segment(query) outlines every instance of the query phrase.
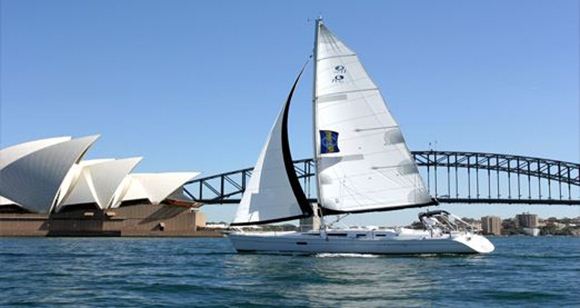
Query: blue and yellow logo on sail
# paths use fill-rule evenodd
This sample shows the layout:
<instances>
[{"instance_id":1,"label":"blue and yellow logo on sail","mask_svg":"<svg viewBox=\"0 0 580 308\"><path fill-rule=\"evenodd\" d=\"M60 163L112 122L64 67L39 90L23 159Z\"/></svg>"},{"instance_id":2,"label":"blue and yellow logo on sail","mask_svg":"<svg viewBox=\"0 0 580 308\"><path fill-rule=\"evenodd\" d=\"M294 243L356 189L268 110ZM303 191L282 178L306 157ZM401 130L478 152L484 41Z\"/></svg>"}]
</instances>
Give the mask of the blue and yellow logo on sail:
<instances>
[{"instance_id":1,"label":"blue and yellow logo on sail","mask_svg":"<svg viewBox=\"0 0 580 308\"><path fill-rule=\"evenodd\" d=\"M336 153L340 151L338 147L338 139L339 133L334 131L328 130L320 130L319 133L320 133L321 147L321 154L332 153Z\"/></svg>"}]
</instances>

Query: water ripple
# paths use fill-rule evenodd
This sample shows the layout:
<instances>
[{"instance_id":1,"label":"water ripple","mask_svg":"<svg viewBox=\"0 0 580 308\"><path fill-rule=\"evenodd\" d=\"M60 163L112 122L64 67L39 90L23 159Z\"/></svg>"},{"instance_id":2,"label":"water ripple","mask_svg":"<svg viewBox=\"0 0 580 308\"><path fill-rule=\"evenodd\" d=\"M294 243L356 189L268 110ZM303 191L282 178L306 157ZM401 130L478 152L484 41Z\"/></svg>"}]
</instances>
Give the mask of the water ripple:
<instances>
[{"instance_id":1,"label":"water ripple","mask_svg":"<svg viewBox=\"0 0 580 308\"><path fill-rule=\"evenodd\" d=\"M4 267L0 274L0 306L33 305L52 306L56 305L117 307L152 306L268 307L275 306L302 307L353 307L368 306L373 307L396 306L414 307L437 306L453 307L490 306L577 306L580 302L580 240L576 238L541 238L516 237L512 238L491 238L497 248L494 254L482 256L388 256L341 254L320 254L316 256L235 254L227 239L115 238L0 238L0 263Z\"/></svg>"}]
</instances>

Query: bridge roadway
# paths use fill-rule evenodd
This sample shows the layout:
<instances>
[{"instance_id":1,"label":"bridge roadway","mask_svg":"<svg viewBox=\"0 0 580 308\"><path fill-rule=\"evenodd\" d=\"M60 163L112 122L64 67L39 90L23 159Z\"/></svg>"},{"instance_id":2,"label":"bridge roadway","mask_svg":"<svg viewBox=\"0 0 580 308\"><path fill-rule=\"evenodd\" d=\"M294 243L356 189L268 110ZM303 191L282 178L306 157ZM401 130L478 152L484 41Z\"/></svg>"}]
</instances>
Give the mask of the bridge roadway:
<instances>
[{"instance_id":1,"label":"bridge roadway","mask_svg":"<svg viewBox=\"0 0 580 308\"><path fill-rule=\"evenodd\" d=\"M580 164L576 163L533 157L492 153L441 151L413 151L412 153L431 195L441 203L484 204L533 204L562 205L580 205ZM206 204L217 204L238 203L254 168L247 168L195 179L185 185L184 192L197 201ZM316 201L314 186L314 163L312 159L303 159L294 161L295 170L306 194L312 201Z\"/></svg>"}]
</instances>

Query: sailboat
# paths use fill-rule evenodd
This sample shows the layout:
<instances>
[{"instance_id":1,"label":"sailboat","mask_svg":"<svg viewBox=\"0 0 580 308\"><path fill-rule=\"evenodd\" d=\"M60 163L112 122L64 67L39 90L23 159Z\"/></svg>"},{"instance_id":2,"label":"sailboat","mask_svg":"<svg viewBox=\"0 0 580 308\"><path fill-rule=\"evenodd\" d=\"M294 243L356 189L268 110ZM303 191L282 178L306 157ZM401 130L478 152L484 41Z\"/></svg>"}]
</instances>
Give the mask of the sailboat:
<instances>
[{"instance_id":1,"label":"sailboat","mask_svg":"<svg viewBox=\"0 0 580 308\"><path fill-rule=\"evenodd\" d=\"M228 235L237 252L294 253L316 254L322 253L407 254L456 253L488 253L494 250L493 244L483 236L475 234L468 224L455 215L441 210L421 213L418 218L423 224L423 230L403 228L336 228L331 224L326 224L324 218L329 216L395 210L436 205L425 186L397 123L387 108L381 93L362 65L356 53L334 35L318 17L315 23L313 107L313 132L316 179L317 203L311 203L306 196L295 172L288 140L288 117L291 100L304 69L299 73L262 149L231 226L238 229ZM249 232L237 227L266 224L297 219L310 219L315 222L309 230L281 232Z\"/></svg>"}]
</instances>

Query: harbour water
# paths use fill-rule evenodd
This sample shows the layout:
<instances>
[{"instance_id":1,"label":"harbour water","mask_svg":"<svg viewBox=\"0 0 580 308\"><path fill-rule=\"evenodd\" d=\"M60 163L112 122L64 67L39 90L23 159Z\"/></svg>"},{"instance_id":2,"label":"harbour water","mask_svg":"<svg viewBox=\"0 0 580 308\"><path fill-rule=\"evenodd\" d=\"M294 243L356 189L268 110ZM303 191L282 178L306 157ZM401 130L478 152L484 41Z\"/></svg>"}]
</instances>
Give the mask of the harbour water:
<instances>
[{"instance_id":1,"label":"harbour water","mask_svg":"<svg viewBox=\"0 0 580 308\"><path fill-rule=\"evenodd\" d=\"M174 238L0 238L0 306L22 305L121 306L302 306L325 307L336 306L405 307L549 306L580 307L580 238L562 237L491 237L497 251L489 255L457 256L403 256L391 257L367 255L346 255L292 256L235 254L227 239Z\"/></svg>"}]
</instances>

